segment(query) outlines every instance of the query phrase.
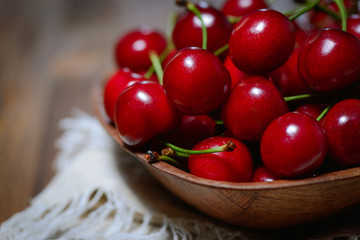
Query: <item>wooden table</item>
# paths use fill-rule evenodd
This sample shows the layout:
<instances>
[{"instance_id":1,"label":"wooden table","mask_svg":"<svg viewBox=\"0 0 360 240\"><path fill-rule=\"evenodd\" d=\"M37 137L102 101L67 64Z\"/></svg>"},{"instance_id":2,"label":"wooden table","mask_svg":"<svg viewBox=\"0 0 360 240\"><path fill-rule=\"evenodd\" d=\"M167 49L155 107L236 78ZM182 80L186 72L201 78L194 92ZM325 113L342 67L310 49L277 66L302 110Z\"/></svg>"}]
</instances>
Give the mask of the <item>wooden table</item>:
<instances>
[{"instance_id":1,"label":"wooden table","mask_svg":"<svg viewBox=\"0 0 360 240\"><path fill-rule=\"evenodd\" d=\"M168 13L176 8L171 0L146 1L142 0L123 1L119 0L80 0L34 1L4 0L0 3L0 160L0 223L27 207L32 197L41 191L53 176L52 161L57 151L53 143L60 134L57 124L59 120L70 115L72 108L79 108L91 114L90 99L90 91L95 82L99 81L116 69L113 53L115 43L119 36L129 30L145 23L163 30L166 29ZM324 234L329 223L330 229L339 228L359 229L360 223L342 219L340 227L335 220L323 223L320 227ZM317 226L306 230L314 230ZM212 1L216 4L222 1ZM350 218L346 214L343 218ZM270 233L264 233L266 237Z\"/></svg>"},{"instance_id":2,"label":"wooden table","mask_svg":"<svg viewBox=\"0 0 360 240\"><path fill-rule=\"evenodd\" d=\"M68 0L46 1L37 0L29 1L10 0L0 2L0 161L0 223L28 205L31 198L41 191L53 176L52 161L56 153L54 143L60 132L57 126L59 120L70 115L72 108L78 108L91 113L89 92L95 82L101 80L115 69L113 54L115 43L119 36L129 30L145 23L162 30L166 28L167 17L169 12L177 9L171 0L144 1L138 0L126 1L78 0L74 1Z\"/></svg>"}]
</instances>

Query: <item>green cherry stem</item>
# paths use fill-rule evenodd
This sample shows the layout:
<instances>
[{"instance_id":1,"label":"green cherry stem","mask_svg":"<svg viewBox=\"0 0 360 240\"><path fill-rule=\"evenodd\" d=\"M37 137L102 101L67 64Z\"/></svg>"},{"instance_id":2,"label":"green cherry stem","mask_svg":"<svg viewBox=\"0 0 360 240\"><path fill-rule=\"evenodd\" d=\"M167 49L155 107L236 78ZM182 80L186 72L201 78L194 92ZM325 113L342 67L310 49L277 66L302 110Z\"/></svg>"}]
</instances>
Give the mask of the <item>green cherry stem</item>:
<instances>
[{"instance_id":1,"label":"green cherry stem","mask_svg":"<svg viewBox=\"0 0 360 240\"><path fill-rule=\"evenodd\" d=\"M180 5L181 6L185 5L187 9L193 13L198 17L201 22L202 28L202 48L206 50L207 48L207 29L202 17L201 13L199 10L192 2L183 0L176 0L176 4Z\"/></svg>"},{"instance_id":2,"label":"green cherry stem","mask_svg":"<svg viewBox=\"0 0 360 240\"><path fill-rule=\"evenodd\" d=\"M342 25L342 30L345 31L346 31L347 27L347 12L345 7L344 4L343 0L334 0L334 1L337 5L340 10L340 13Z\"/></svg>"},{"instance_id":3,"label":"green cherry stem","mask_svg":"<svg viewBox=\"0 0 360 240\"><path fill-rule=\"evenodd\" d=\"M206 26L203 20L201 13L193 3L189 2L187 2L186 5L188 9L192 12L200 19L202 26L202 48L206 50L207 48L207 31Z\"/></svg>"},{"instance_id":4,"label":"green cherry stem","mask_svg":"<svg viewBox=\"0 0 360 240\"><path fill-rule=\"evenodd\" d=\"M181 148L170 143L164 142L162 142L165 146L170 148L175 152L183 154L185 156L184 154L191 155L196 155L212 153L220 152L233 151L236 147L236 145L231 141L230 141L225 144L221 146L207 149L201 150L192 150Z\"/></svg>"},{"instance_id":5,"label":"green cherry stem","mask_svg":"<svg viewBox=\"0 0 360 240\"><path fill-rule=\"evenodd\" d=\"M291 101L297 100L310 98L314 96L313 94L301 94L303 95L290 96L284 97L284 99L286 102Z\"/></svg>"},{"instance_id":6,"label":"green cherry stem","mask_svg":"<svg viewBox=\"0 0 360 240\"><path fill-rule=\"evenodd\" d=\"M225 45L214 52L214 55L217 56L224 52L225 51L229 48L229 44L225 44Z\"/></svg>"},{"instance_id":7,"label":"green cherry stem","mask_svg":"<svg viewBox=\"0 0 360 240\"><path fill-rule=\"evenodd\" d=\"M229 23L234 24L240 21L242 17L233 16L229 15L226 16Z\"/></svg>"},{"instance_id":8,"label":"green cherry stem","mask_svg":"<svg viewBox=\"0 0 360 240\"><path fill-rule=\"evenodd\" d=\"M289 19L290 20L292 21L293 20L305 13L309 11L310 9L314 8L318 4L320 0L314 0L310 2L308 2L302 5L298 8L293 11L291 11L291 15L292 13L294 14L290 16ZM286 13L285 15L287 15Z\"/></svg>"},{"instance_id":9,"label":"green cherry stem","mask_svg":"<svg viewBox=\"0 0 360 240\"><path fill-rule=\"evenodd\" d=\"M336 105L334 104L338 101L335 101L333 102L324 109L321 113L316 119L318 121L320 121L327 113L333 105Z\"/></svg>"},{"instance_id":10,"label":"green cherry stem","mask_svg":"<svg viewBox=\"0 0 360 240\"><path fill-rule=\"evenodd\" d=\"M159 57L161 62L163 62L163 61L169 53L170 52L175 48L174 45L172 41L169 41L165 49L161 54ZM148 79L149 79L154 72L155 72L154 65L151 65L147 72L144 75L145 78Z\"/></svg>"},{"instance_id":11,"label":"green cherry stem","mask_svg":"<svg viewBox=\"0 0 360 240\"><path fill-rule=\"evenodd\" d=\"M224 125L224 124L223 120L216 120L215 123L217 125Z\"/></svg>"},{"instance_id":12,"label":"green cherry stem","mask_svg":"<svg viewBox=\"0 0 360 240\"><path fill-rule=\"evenodd\" d=\"M153 51L151 51L149 55L151 61L153 66L158 79L160 85L163 85L163 71L160 58L159 57L157 53Z\"/></svg>"}]
</instances>

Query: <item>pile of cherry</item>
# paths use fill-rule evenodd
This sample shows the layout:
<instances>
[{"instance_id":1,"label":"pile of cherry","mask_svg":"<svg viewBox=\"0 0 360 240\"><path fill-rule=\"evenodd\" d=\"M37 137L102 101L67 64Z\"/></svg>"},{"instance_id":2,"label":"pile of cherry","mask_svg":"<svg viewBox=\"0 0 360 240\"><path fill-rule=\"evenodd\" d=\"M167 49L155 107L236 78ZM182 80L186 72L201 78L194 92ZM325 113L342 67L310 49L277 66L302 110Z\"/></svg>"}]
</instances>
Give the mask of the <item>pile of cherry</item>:
<instances>
[{"instance_id":1,"label":"pile of cherry","mask_svg":"<svg viewBox=\"0 0 360 240\"><path fill-rule=\"evenodd\" d=\"M122 141L131 147L150 150L146 157L150 162L167 161L197 176L215 180L239 182L258 181L271 181L277 179L295 179L314 176L326 172L360 165L360 23L359 6L356 0L322 0L300 1L299 6L286 14L270 9L263 0L227 0L220 11L203 2L196 4L186 1L177 1L185 10L177 17L170 40L166 40L160 33L148 27L141 27L122 36L117 43L115 51L118 71L108 79L104 92L104 103L107 114L116 127ZM307 20L300 26L294 20L304 12Z\"/></svg>"}]
</instances>

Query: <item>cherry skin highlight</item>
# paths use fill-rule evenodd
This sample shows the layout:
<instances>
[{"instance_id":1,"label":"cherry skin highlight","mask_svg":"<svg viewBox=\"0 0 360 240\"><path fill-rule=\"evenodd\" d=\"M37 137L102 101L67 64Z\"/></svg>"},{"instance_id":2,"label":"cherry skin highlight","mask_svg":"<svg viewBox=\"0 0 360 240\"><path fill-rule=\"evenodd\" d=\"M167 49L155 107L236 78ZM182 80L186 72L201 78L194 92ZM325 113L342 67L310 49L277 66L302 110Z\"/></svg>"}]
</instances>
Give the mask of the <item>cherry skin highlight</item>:
<instances>
[{"instance_id":1,"label":"cherry skin highlight","mask_svg":"<svg viewBox=\"0 0 360 240\"><path fill-rule=\"evenodd\" d=\"M339 90L359 81L360 77L360 39L349 33L335 29L323 29L315 32L309 37L307 42L300 50L298 62L298 68L300 76L310 87L320 92L331 92Z\"/></svg>"},{"instance_id":2,"label":"cherry skin highlight","mask_svg":"<svg viewBox=\"0 0 360 240\"><path fill-rule=\"evenodd\" d=\"M201 13L204 22L206 26L208 38L207 39L207 49L212 52L213 52L224 46L228 41L232 30L232 26L226 19L225 15L205 2L200 2L196 6ZM189 11L187 11L184 15L180 17L175 26L173 32L173 41L177 49L181 50L180 49L188 47L202 47L202 25L200 19L196 15Z\"/></svg>"},{"instance_id":3,"label":"cherry skin highlight","mask_svg":"<svg viewBox=\"0 0 360 240\"><path fill-rule=\"evenodd\" d=\"M220 60L214 55L208 51L200 48L186 48L179 51L167 65L164 71L164 88L168 96L180 111L186 115L199 115L208 113L218 108L225 100L230 92L231 82L231 78L229 73Z\"/></svg>"},{"instance_id":4,"label":"cherry skin highlight","mask_svg":"<svg viewBox=\"0 0 360 240\"><path fill-rule=\"evenodd\" d=\"M124 69L119 69L116 73L111 76L107 82L104 89L104 104L106 112L111 121L114 122L114 115L115 107L117 100L117 99L123 90L124 90L128 87L138 82L145 81L149 81L140 75L132 72L127 68L122 68ZM155 80L150 80L153 81Z\"/></svg>"},{"instance_id":5,"label":"cherry skin highlight","mask_svg":"<svg viewBox=\"0 0 360 240\"><path fill-rule=\"evenodd\" d=\"M222 12L226 15L234 16L239 17L243 16L253 11L261 9L265 9L268 8L267 4L262 0L226 0L222 8Z\"/></svg>"},{"instance_id":6,"label":"cherry skin highlight","mask_svg":"<svg viewBox=\"0 0 360 240\"><path fill-rule=\"evenodd\" d=\"M225 126L236 139L247 141L255 141L260 140L264 130L274 119L287 112L288 112L288 107L283 97L277 88L269 81L265 77L253 76L235 86L227 100L222 107L222 118Z\"/></svg>"},{"instance_id":7,"label":"cherry skin highlight","mask_svg":"<svg viewBox=\"0 0 360 240\"><path fill-rule=\"evenodd\" d=\"M262 165L258 167L254 170L253 176L251 182L271 182L275 180L276 180L280 179L276 177L264 166Z\"/></svg>"},{"instance_id":8,"label":"cherry skin highlight","mask_svg":"<svg viewBox=\"0 0 360 240\"><path fill-rule=\"evenodd\" d=\"M229 44L229 53L234 65L238 67L243 72L254 75L263 75L270 72L284 64L293 51L296 37L295 28L288 18L279 12L267 9L254 11L244 16L236 25L230 37Z\"/></svg>"},{"instance_id":9,"label":"cherry skin highlight","mask_svg":"<svg viewBox=\"0 0 360 240\"><path fill-rule=\"evenodd\" d=\"M283 115L273 121L265 131L262 137L260 145L261 156L264 164L277 178L295 178L310 174L316 171L322 164L327 152L328 146L327 140L324 131L316 120L306 114L294 112L290 112Z\"/></svg>"},{"instance_id":10,"label":"cherry skin highlight","mask_svg":"<svg viewBox=\"0 0 360 240\"><path fill-rule=\"evenodd\" d=\"M350 15L347 19L347 32L348 32L354 35L359 38L360 38L360 15L358 14L352 14L354 15Z\"/></svg>"},{"instance_id":11,"label":"cherry skin highlight","mask_svg":"<svg viewBox=\"0 0 360 240\"><path fill-rule=\"evenodd\" d=\"M162 86L160 84L152 82L144 82L140 83L136 83L129 87L121 93L116 104L115 113L115 124L121 139L129 146L140 146L146 143L156 136L174 129L178 124L180 120L180 115L167 97Z\"/></svg>"},{"instance_id":12,"label":"cherry skin highlight","mask_svg":"<svg viewBox=\"0 0 360 240\"><path fill-rule=\"evenodd\" d=\"M152 64L149 58L149 52L154 51L158 54L162 53L166 47L167 44L165 38L158 32L148 27L145 26L130 32L124 36L119 39L116 45L116 49L115 54L117 63L120 68L127 67L135 71L143 70L147 70Z\"/></svg>"},{"instance_id":13,"label":"cherry skin highlight","mask_svg":"<svg viewBox=\"0 0 360 240\"><path fill-rule=\"evenodd\" d=\"M360 99L346 99L334 105L325 116L323 123L323 127L325 130L329 143L329 156L331 160L341 166L347 167L360 165Z\"/></svg>"},{"instance_id":14,"label":"cherry skin highlight","mask_svg":"<svg viewBox=\"0 0 360 240\"><path fill-rule=\"evenodd\" d=\"M194 146L193 150L202 150L221 146L225 144L230 140L235 143L236 147L232 152L221 152L197 155L190 155L188 162L188 166L191 174L208 179L221 181L238 182L249 182L251 179L253 171L253 164L251 155L245 144L235 139L227 137L213 137L204 140Z\"/></svg>"}]
</instances>

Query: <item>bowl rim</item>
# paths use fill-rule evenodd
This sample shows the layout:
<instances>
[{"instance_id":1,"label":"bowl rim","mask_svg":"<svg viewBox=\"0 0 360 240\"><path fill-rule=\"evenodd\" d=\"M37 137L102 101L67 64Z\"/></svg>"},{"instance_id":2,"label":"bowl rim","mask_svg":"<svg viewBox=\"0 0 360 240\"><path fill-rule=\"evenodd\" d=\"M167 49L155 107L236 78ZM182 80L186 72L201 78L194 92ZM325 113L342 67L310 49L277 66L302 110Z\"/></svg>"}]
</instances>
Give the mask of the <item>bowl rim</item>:
<instances>
[{"instance_id":1,"label":"bowl rim","mask_svg":"<svg viewBox=\"0 0 360 240\"><path fill-rule=\"evenodd\" d=\"M161 161L154 163L149 163L145 158L145 152L138 152L125 144L120 137L115 126L111 122L105 112L105 109L103 103L103 95L104 81L101 83L96 83L92 89L91 96L91 104L96 117L106 131L124 150L144 164L147 165L156 170L194 184L219 189L227 189L247 191L262 190L271 190L288 188L309 186L310 185L323 184L330 181L344 181L356 178L360 178L360 167L356 167L330 172L316 176L307 178L290 180L277 180L269 182L234 182L211 180L196 176L165 162Z\"/></svg>"}]
</instances>

